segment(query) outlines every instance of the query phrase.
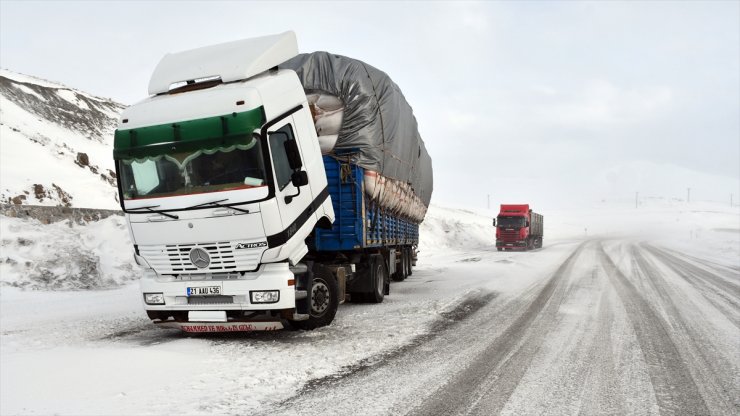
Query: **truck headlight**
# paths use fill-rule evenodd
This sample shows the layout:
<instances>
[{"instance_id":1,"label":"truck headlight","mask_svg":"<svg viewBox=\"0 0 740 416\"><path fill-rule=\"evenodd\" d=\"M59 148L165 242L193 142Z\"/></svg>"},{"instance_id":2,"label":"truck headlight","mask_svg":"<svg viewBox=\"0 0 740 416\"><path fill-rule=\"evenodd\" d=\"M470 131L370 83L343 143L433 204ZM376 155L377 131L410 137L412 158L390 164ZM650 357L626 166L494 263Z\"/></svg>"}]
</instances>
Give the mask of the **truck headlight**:
<instances>
[{"instance_id":1,"label":"truck headlight","mask_svg":"<svg viewBox=\"0 0 740 416\"><path fill-rule=\"evenodd\" d=\"M272 290L268 291L250 291L251 303L275 303L279 301L279 294L280 296L279 290Z\"/></svg>"},{"instance_id":2,"label":"truck headlight","mask_svg":"<svg viewBox=\"0 0 740 416\"><path fill-rule=\"evenodd\" d=\"M145 303L151 305L164 305L165 303L163 293L144 293L144 295Z\"/></svg>"}]
</instances>

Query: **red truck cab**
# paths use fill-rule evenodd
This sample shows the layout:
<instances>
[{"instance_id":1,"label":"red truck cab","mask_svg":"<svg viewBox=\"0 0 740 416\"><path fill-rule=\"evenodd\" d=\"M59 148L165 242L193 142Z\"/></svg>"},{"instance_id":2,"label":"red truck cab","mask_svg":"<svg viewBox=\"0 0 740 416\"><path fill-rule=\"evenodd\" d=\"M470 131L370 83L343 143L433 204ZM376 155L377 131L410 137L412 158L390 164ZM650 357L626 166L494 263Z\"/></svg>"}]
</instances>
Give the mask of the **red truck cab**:
<instances>
[{"instance_id":1,"label":"red truck cab","mask_svg":"<svg viewBox=\"0 0 740 416\"><path fill-rule=\"evenodd\" d=\"M493 220L493 224L496 229L496 246L498 251L507 250L528 250L542 247L543 237L543 216L532 211L528 204L502 204L498 216Z\"/></svg>"}]
</instances>

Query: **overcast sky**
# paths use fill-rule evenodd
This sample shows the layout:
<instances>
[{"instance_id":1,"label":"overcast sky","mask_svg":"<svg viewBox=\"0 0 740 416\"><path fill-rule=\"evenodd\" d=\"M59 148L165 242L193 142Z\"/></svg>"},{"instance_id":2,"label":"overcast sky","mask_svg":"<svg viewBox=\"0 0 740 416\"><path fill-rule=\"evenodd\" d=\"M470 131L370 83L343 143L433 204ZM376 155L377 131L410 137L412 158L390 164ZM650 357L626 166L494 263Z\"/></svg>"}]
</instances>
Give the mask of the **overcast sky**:
<instances>
[{"instance_id":1,"label":"overcast sky","mask_svg":"<svg viewBox=\"0 0 740 416\"><path fill-rule=\"evenodd\" d=\"M149 75L163 54L238 39L295 30L301 52L324 50L360 59L390 74L413 107L435 167L434 203L481 207L509 202L527 202L555 207L571 200L631 199L637 190L644 196L686 197L686 187L692 187L692 198L728 201L731 192L740 197L740 1L576 2L487 2L483 3L421 2L131 2L0 1L0 67L44 78L127 104L146 98Z\"/></svg>"}]
</instances>

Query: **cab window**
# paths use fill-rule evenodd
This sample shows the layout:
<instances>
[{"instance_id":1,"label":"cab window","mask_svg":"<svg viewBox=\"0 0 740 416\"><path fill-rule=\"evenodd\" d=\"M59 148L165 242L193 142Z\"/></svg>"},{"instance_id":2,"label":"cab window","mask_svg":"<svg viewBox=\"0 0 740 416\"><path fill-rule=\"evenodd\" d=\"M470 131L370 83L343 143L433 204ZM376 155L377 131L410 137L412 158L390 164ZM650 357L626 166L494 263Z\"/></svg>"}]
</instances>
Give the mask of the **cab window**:
<instances>
[{"instance_id":1,"label":"cab window","mask_svg":"<svg viewBox=\"0 0 740 416\"><path fill-rule=\"evenodd\" d=\"M291 181L291 176L293 172L290 166L285 148L285 142L294 138L293 132L290 124L287 124L269 135L269 143L272 155L272 160L275 173L276 182L279 190L283 190Z\"/></svg>"}]
</instances>

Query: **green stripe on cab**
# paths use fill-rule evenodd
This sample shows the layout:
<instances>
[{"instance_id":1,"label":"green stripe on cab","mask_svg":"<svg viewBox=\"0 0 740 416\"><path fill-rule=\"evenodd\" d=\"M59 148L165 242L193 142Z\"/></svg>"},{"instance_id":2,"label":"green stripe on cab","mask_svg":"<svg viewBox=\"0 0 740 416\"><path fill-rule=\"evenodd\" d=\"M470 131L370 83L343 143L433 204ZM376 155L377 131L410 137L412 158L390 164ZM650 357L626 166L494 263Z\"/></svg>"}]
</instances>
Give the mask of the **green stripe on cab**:
<instances>
[{"instance_id":1,"label":"green stripe on cab","mask_svg":"<svg viewBox=\"0 0 740 416\"><path fill-rule=\"evenodd\" d=\"M262 126L265 121L264 107L260 107L244 112L227 114L225 115L129 129L119 129L115 131L114 140L114 156L115 160L157 156L162 154L203 149L208 149L239 144L245 144L251 141L251 133Z\"/></svg>"}]
</instances>

